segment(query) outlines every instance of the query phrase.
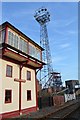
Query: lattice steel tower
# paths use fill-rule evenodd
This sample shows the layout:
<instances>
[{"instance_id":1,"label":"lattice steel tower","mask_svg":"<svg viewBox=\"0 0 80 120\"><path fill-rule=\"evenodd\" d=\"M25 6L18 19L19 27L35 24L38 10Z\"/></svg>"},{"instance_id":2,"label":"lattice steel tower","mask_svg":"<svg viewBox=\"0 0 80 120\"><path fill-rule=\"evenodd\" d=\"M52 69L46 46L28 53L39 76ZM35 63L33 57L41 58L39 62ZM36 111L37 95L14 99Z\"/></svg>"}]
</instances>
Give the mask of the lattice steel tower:
<instances>
[{"instance_id":1,"label":"lattice steel tower","mask_svg":"<svg viewBox=\"0 0 80 120\"><path fill-rule=\"evenodd\" d=\"M50 14L47 10L46 8L42 7L41 8L35 11L35 15L34 16L36 20L40 25L40 44L44 49L42 57L43 60L46 64L41 71L41 79L40 79L42 83L43 84L45 84L42 86L48 86L52 84L52 80L54 83L53 74L52 76L53 70L51 57L49 44L48 35L47 28L47 24L50 20Z\"/></svg>"}]
</instances>

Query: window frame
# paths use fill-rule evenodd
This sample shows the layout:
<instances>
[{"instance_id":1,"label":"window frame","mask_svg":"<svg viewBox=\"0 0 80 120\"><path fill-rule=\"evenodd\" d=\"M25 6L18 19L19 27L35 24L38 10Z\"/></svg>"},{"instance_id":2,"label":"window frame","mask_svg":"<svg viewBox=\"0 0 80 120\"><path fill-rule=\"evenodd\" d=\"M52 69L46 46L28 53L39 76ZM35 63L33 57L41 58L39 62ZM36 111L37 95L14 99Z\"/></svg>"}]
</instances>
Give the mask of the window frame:
<instances>
[{"instance_id":1,"label":"window frame","mask_svg":"<svg viewBox=\"0 0 80 120\"><path fill-rule=\"evenodd\" d=\"M5 42L5 29L2 29L0 32L0 44Z\"/></svg>"},{"instance_id":2,"label":"window frame","mask_svg":"<svg viewBox=\"0 0 80 120\"><path fill-rule=\"evenodd\" d=\"M31 75L31 71L27 70L27 77L26 77L28 81L31 81ZM30 79L28 79L29 77Z\"/></svg>"},{"instance_id":3,"label":"window frame","mask_svg":"<svg viewBox=\"0 0 80 120\"><path fill-rule=\"evenodd\" d=\"M6 65L6 77L12 77L13 66L9 65ZM11 67L11 75L8 75L7 71L8 73L7 68L7 67Z\"/></svg>"},{"instance_id":4,"label":"window frame","mask_svg":"<svg viewBox=\"0 0 80 120\"><path fill-rule=\"evenodd\" d=\"M27 101L31 101L32 99L31 94L31 90L27 90ZM28 98L28 92L30 92L30 98Z\"/></svg>"},{"instance_id":5,"label":"window frame","mask_svg":"<svg viewBox=\"0 0 80 120\"><path fill-rule=\"evenodd\" d=\"M5 104L10 103L12 103L12 90L10 89L5 89ZM7 97L6 92L6 91L10 91L11 93L10 97L10 101L6 101L6 95Z\"/></svg>"}]
</instances>

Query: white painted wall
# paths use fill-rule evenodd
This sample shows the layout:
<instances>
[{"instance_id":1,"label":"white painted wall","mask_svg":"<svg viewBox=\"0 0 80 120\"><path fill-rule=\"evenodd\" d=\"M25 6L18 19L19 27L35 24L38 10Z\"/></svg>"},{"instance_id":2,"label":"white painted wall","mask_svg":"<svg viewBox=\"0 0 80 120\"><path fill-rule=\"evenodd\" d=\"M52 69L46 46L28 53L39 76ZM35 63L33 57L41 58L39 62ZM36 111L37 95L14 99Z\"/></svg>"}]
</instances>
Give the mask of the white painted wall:
<instances>
[{"instance_id":1,"label":"white painted wall","mask_svg":"<svg viewBox=\"0 0 80 120\"><path fill-rule=\"evenodd\" d=\"M2 100L3 96L2 95L2 60L0 58L0 113L2 113Z\"/></svg>"},{"instance_id":2,"label":"white painted wall","mask_svg":"<svg viewBox=\"0 0 80 120\"><path fill-rule=\"evenodd\" d=\"M24 68L23 66L22 75L22 79L25 79L26 81L26 83L22 83L22 109L23 109L36 106L36 92L35 79L35 70L30 69L28 68ZM27 101L27 90L31 90L31 100L29 101ZM31 71L31 81L30 81L25 78L27 78L26 74L27 75L27 70L30 71ZM25 74L23 74L24 72Z\"/></svg>"},{"instance_id":3,"label":"white painted wall","mask_svg":"<svg viewBox=\"0 0 80 120\"><path fill-rule=\"evenodd\" d=\"M0 59L0 74L3 74L1 75L0 76L0 114L3 113L14 111L19 110L19 82L14 81L14 78L19 78L19 65L13 63ZM21 99L22 104L21 108L24 109L31 107L37 106L36 105L36 94L35 79L35 71L31 69L24 67L23 66L22 73L22 79L25 79L26 81L26 83L22 83L21 86L22 90ZM12 103L6 103L5 105L5 89L12 90ZM13 66L13 71L12 76L13 74L12 78L10 77L6 77L6 65L10 65ZM26 80L26 78L27 70L31 71L31 81ZM31 99L32 97L31 101L27 101L27 90L31 90Z\"/></svg>"},{"instance_id":4,"label":"white painted wall","mask_svg":"<svg viewBox=\"0 0 80 120\"><path fill-rule=\"evenodd\" d=\"M75 99L76 99L76 97L75 93L73 94L67 94L63 95L65 96L65 102Z\"/></svg>"},{"instance_id":5,"label":"white painted wall","mask_svg":"<svg viewBox=\"0 0 80 120\"><path fill-rule=\"evenodd\" d=\"M18 103L19 99L18 95L19 97L19 86L18 88L19 84L18 86L19 83L18 82L14 82L14 78L19 78L19 66L13 63L0 59L0 64L2 61L2 69L0 68L2 71L2 88L1 93L2 99L0 101L1 101L0 104L2 103L2 111L1 109L0 113L10 112L11 111L18 110L19 106ZM5 89L6 89L10 90L8 89L12 90L12 103L6 103L5 105ZM13 66L13 74L12 78L8 77L6 77L6 66L7 64Z\"/></svg>"}]
</instances>

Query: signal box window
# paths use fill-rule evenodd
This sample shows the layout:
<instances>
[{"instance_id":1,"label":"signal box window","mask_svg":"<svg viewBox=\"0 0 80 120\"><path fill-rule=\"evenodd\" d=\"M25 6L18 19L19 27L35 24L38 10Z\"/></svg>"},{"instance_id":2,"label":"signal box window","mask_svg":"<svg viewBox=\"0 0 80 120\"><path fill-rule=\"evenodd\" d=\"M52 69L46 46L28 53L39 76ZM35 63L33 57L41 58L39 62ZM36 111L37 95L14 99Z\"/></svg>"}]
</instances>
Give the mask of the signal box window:
<instances>
[{"instance_id":1,"label":"signal box window","mask_svg":"<svg viewBox=\"0 0 80 120\"><path fill-rule=\"evenodd\" d=\"M5 103L11 103L11 101L12 91L10 90L5 90Z\"/></svg>"},{"instance_id":2,"label":"signal box window","mask_svg":"<svg viewBox=\"0 0 80 120\"><path fill-rule=\"evenodd\" d=\"M31 80L31 72L29 71L27 71L27 80Z\"/></svg>"},{"instance_id":3,"label":"signal box window","mask_svg":"<svg viewBox=\"0 0 80 120\"><path fill-rule=\"evenodd\" d=\"M27 90L27 101L31 100L31 90Z\"/></svg>"},{"instance_id":4,"label":"signal box window","mask_svg":"<svg viewBox=\"0 0 80 120\"><path fill-rule=\"evenodd\" d=\"M8 77L12 77L12 66L8 65L6 67L6 76Z\"/></svg>"}]
</instances>

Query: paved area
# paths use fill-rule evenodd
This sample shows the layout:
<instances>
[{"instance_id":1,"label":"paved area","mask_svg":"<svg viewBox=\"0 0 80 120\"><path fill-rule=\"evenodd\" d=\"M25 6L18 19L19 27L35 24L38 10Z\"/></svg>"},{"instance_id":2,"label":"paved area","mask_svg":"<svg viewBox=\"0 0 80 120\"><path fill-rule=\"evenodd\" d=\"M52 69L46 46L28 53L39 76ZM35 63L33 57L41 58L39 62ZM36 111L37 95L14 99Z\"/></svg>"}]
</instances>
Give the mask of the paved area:
<instances>
[{"instance_id":1,"label":"paved area","mask_svg":"<svg viewBox=\"0 0 80 120\"><path fill-rule=\"evenodd\" d=\"M40 119L45 118L55 112L61 109L62 108L63 108L70 105L71 104L73 104L78 101L73 101L75 100L71 101L59 106L55 106L49 107L44 108L32 113L27 114L29 115L23 116L27 118L27 120L33 119L36 120Z\"/></svg>"},{"instance_id":2,"label":"paved area","mask_svg":"<svg viewBox=\"0 0 80 120\"><path fill-rule=\"evenodd\" d=\"M62 104L64 105L56 106L46 107L35 112L30 113L26 115L26 114L15 118L13 119L12 118L8 120L37 120L43 119L42 120L46 118L48 116L56 112L57 111L58 111L62 108L66 108L64 107L68 106L72 104L74 104L79 100L72 100L74 101L69 101L69 102Z\"/></svg>"}]
</instances>

